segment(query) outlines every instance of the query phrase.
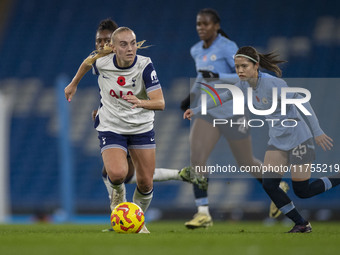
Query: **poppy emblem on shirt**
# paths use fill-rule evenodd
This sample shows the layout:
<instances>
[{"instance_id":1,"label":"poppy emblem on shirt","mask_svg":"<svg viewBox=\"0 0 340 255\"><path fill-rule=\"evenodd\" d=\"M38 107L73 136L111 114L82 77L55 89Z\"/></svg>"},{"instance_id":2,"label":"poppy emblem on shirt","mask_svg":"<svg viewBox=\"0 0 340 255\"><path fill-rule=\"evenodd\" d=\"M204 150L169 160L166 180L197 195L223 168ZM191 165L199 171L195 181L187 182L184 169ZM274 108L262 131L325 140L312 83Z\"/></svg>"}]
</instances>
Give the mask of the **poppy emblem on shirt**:
<instances>
[{"instance_id":1,"label":"poppy emblem on shirt","mask_svg":"<svg viewBox=\"0 0 340 255\"><path fill-rule=\"evenodd\" d=\"M125 79L125 77L123 76L119 76L117 80L118 85L123 86L126 84Z\"/></svg>"},{"instance_id":2,"label":"poppy emblem on shirt","mask_svg":"<svg viewBox=\"0 0 340 255\"><path fill-rule=\"evenodd\" d=\"M256 96L256 99L259 103L260 101L260 100L258 96Z\"/></svg>"},{"instance_id":3,"label":"poppy emblem on shirt","mask_svg":"<svg viewBox=\"0 0 340 255\"><path fill-rule=\"evenodd\" d=\"M205 54L203 57L203 61L207 61L207 56Z\"/></svg>"}]
</instances>

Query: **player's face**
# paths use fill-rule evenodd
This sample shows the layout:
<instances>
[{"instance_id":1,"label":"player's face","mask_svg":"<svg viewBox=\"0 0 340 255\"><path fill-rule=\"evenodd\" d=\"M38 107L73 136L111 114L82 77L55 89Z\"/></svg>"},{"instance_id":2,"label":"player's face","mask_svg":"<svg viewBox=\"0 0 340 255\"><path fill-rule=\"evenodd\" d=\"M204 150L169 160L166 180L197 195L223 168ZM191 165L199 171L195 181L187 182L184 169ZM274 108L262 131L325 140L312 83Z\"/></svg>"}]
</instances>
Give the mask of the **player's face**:
<instances>
[{"instance_id":1,"label":"player's face","mask_svg":"<svg viewBox=\"0 0 340 255\"><path fill-rule=\"evenodd\" d=\"M249 80L253 78L257 78L258 76L258 68L259 64L257 63L255 64L246 58L242 57L236 57L235 60L235 66L236 72L240 79L243 80Z\"/></svg>"},{"instance_id":2,"label":"player's face","mask_svg":"<svg viewBox=\"0 0 340 255\"><path fill-rule=\"evenodd\" d=\"M213 22L210 15L204 15L199 14L198 16L197 14L196 25L196 29L199 36L201 40L206 41L212 40L217 36L217 32L220 27L220 25Z\"/></svg>"},{"instance_id":3,"label":"player's face","mask_svg":"<svg viewBox=\"0 0 340 255\"><path fill-rule=\"evenodd\" d=\"M135 34L131 31L123 31L115 35L114 41L112 42L113 50L116 55L117 62L120 67L127 67L133 64L133 62L136 56L137 47L136 38Z\"/></svg>"},{"instance_id":4,"label":"player's face","mask_svg":"<svg viewBox=\"0 0 340 255\"><path fill-rule=\"evenodd\" d=\"M110 44L111 40L111 38L112 32L108 30L104 30L100 31L97 31L96 36L96 41L95 45L97 50L102 50L104 48L105 44Z\"/></svg>"}]
</instances>

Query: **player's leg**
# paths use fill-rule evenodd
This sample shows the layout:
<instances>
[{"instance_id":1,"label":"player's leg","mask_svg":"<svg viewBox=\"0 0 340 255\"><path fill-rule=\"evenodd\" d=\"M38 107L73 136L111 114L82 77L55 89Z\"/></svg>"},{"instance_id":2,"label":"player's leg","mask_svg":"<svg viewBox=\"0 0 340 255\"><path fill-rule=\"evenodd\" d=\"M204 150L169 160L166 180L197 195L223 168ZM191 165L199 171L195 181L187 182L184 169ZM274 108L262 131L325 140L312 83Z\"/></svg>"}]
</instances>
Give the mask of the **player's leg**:
<instances>
[{"instance_id":1,"label":"player's leg","mask_svg":"<svg viewBox=\"0 0 340 255\"><path fill-rule=\"evenodd\" d=\"M315 166L309 162L314 162L315 156L313 140L310 139L303 143L299 146L293 149L294 153L291 153L291 161L295 164L291 171L292 181L294 193L300 198L309 198L326 191L340 184L340 173L332 176L324 177L317 179L310 183L311 172L311 168Z\"/></svg>"},{"instance_id":2,"label":"player's leg","mask_svg":"<svg viewBox=\"0 0 340 255\"><path fill-rule=\"evenodd\" d=\"M247 137L240 139L232 139L239 136L235 134L227 139L232 152L239 166L256 166L253 170L250 174L262 185L262 172L261 168L262 162L258 159L253 156L252 145L251 141L251 137L249 134ZM276 206L273 202L271 202L269 212L269 216L273 218L277 218L281 213L281 212ZM281 181L280 183L280 187L286 194L289 189L288 183Z\"/></svg>"},{"instance_id":3,"label":"player's leg","mask_svg":"<svg viewBox=\"0 0 340 255\"><path fill-rule=\"evenodd\" d=\"M135 170L137 185L133 195L133 202L137 204L143 211L145 214L150 204L153 196L153 177L156 161L156 148L155 141L154 137L155 135L153 130L140 134L134 135L129 136L129 152L132 160L135 167ZM144 224L144 226L139 233L150 233Z\"/></svg>"},{"instance_id":4,"label":"player's leg","mask_svg":"<svg viewBox=\"0 0 340 255\"><path fill-rule=\"evenodd\" d=\"M133 164L133 162L131 158L129 152L127 157L128 167L128 173L124 182L126 184L136 183L136 179L135 168Z\"/></svg>"},{"instance_id":5,"label":"player's leg","mask_svg":"<svg viewBox=\"0 0 340 255\"><path fill-rule=\"evenodd\" d=\"M237 163L239 167L242 166L257 166L251 169L254 171L250 172L250 174L254 176L261 184L262 182L262 173L261 168L262 162L258 159L253 156L251 140L251 136L249 134L247 137L240 139L228 139L228 141L230 148Z\"/></svg>"},{"instance_id":6,"label":"player's leg","mask_svg":"<svg viewBox=\"0 0 340 255\"><path fill-rule=\"evenodd\" d=\"M220 137L220 133L218 129L213 127L212 124L205 120L198 118L194 122L190 135L191 160L191 164L194 168L195 166L201 167L205 166L208 158ZM185 223L186 227L191 228L206 227L212 225L212 219L210 215L209 209L208 192L207 193L208 186L204 189L200 188L198 185L194 184L194 188L195 202L198 209L198 212L195 214L193 219Z\"/></svg>"},{"instance_id":7,"label":"player's leg","mask_svg":"<svg viewBox=\"0 0 340 255\"><path fill-rule=\"evenodd\" d=\"M102 179L107 190L109 199L110 200L110 208L111 210L115 207L111 208L114 204L112 202L112 193L113 191L112 185L110 181L109 182L107 172L105 166L105 165L103 165L102 172ZM125 180L124 183L131 183L129 182L133 179L135 179L134 171L134 167L131 159L129 155L127 156L128 168L128 172ZM131 182L134 183L136 182ZM125 198L124 200L126 200ZM111 206L111 202L112 204Z\"/></svg>"},{"instance_id":8,"label":"player's leg","mask_svg":"<svg viewBox=\"0 0 340 255\"><path fill-rule=\"evenodd\" d=\"M184 180L180 177L179 172L181 172L177 169L159 168L155 168L155 171L153 177L153 181L158 182L162 181L175 180Z\"/></svg>"},{"instance_id":9,"label":"player's leg","mask_svg":"<svg viewBox=\"0 0 340 255\"><path fill-rule=\"evenodd\" d=\"M180 170L176 169L162 168L155 168L153 179L154 182L160 182L164 181L175 180L184 181L199 185L200 187L204 187L207 185L207 181L205 177L197 173L190 167L186 167ZM128 158L129 170L125 182L125 184L129 184L136 183L136 176L131 158L129 156Z\"/></svg>"},{"instance_id":10,"label":"player's leg","mask_svg":"<svg viewBox=\"0 0 340 255\"><path fill-rule=\"evenodd\" d=\"M102 171L102 179L107 190L109 199L110 199L110 203L111 203L112 187L108 179L108 176L104 165L103 164Z\"/></svg>"},{"instance_id":11,"label":"player's leg","mask_svg":"<svg viewBox=\"0 0 340 255\"><path fill-rule=\"evenodd\" d=\"M180 177L179 173L180 171L176 169L160 168L155 168L154 174L153 177L153 181L158 182L172 180L184 180ZM136 175L134 171L129 179L129 173L125 183L136 183Z\"/></svg>"},{"instance_id":12,"label":"player's leg","mask_svg":"<svg viewBox=\"0 0 340 255\"><path fill-rule=\"evenodd\" d=\"M107 179L112 189L110 207L112 211L119 203L126 201L126 197L125 186L124 181L128 171L128 166L126 158L126 152L119 148L111 148L103 151L102 156L105 168L107 172Z\"/></svg>"},{"instance_id":13,"label":"player's leg","mask_svg":"<svg viewBox=\"0 0 340 255\"><path fill-rule=\"evenodd\" d=\"M137 186L134 193L133 198L133 202L140 206L145 213L151 202L153 194L153 175L155 167L155 149L130 149L130 153L134 163L135 167L135 171L137 179Z\"/></svg>"},{"instance_id":14,"label":"player's leg","mask_svg":"<svg viewBox=\"0 0 340 255\"><path fill-rule=\"evenodd\" d=\"M128 172L128 166L126 158L127 154L127 142L125 137L121 135L111 132L99 132L99 137L102 157L104 164L105 169L107 173L107 179L112 187L111 202L110 206L111 210L117 205L122 202L126 201L125 194L125 188L124 181Z\"/></svg>"},{"instance_id":15,"label":"player's leg","mask_svg":"<svg viewBox=\"0 0 340 255\"><path fill-rule=\"evenodd\" d=\"M306 173L302 175L300 174L297 176L292 174L292 181L294 193L300 198L305 199L305 198L309 198L322 193L340 184L340 176L339 174L331 176L323 177L322 177L311 182L310 181L310 177L308 177ZM312 167L311 164L303 164L305 165L300 165L294 166L297 168L302 171L307 171L307 173L309 172L311 167Z\"/></svg>"},{"instance_id":16,"label":"player's leg","mask_svg":"<svg viewBox=\"0 0 340 255\"><path fill-rule=\"evenodd\" d=\"M137 204L143 211L145 214L150 204L153 196L153 177L155 166L155 148L151 149L130 149L131 156L133 160L135 167L135 171L137 183L137 186L134 192L133 197L133 202ZM145 224L139 233L150 233Z\"/></svg>"},{"instance_id":17,"label":"player's leg","mask_svg":"<svg viewBox=\"0 0 340 255\"><path fill-rule=\"evenodd\" d=\"M311 232L311 227L309 223L302 217L295 207L293 203L286 193L280 188L280 184L284 171L280 172L272 171L272 167L276 166L280 167L287 166L288 162L288 153L284 151L278 150L268 150L265 155L263 172L264 171L262 184L264 189L279 210L289 218L296 224L291 231L288 231L293 233L298 232Z\"/></svg>"}]
</instances>

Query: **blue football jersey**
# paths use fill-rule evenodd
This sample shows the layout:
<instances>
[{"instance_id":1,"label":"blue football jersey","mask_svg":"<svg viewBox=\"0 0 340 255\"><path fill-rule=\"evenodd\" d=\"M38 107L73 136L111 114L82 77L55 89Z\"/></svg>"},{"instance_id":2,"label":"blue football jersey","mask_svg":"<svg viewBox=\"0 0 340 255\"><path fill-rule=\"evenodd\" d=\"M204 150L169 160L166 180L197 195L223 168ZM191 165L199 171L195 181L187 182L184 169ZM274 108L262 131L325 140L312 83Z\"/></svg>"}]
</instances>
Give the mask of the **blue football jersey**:
<instances>
[{"instance_id":1,"label":"blue football jersey","mask_svg":"<svg viewBox=\"0 0 340 255\"><path fill-rule=\"evenodd\" d=\"M254 108L258 110L267 110L271 108L273 103L273 88L277 88L277 105L276 109L273 113L264 116L268 122L269 128L269 138L268 145L272 145L282 150L289 150L294 148L313 136L310 129L303 118L295 105L287 104L286 115L282 115L281 102L281 88L288 87L284 80L265 73L259 72L259 79L256 88L252 90L252 103ZM308 120L313 128L313 132L315 136L321 135L323 132L320 127L314 112L312 110L312 116L308 118ZM243 90L244 95L247 95L247 90L249 86L248 82L244 81L240 81L237 85ZM287 93L285 98L299 98L299 93ZM282 124L282 120L292 119L297 122L284 121L285 125ZM306 103L309 109L312 109L309 103Z\"/></svg>"},{"instance_id":2,"label":"blue football jersey","mask_svg":"<svg viewBox=\"0 0 340 255\"><path fill-rule=\"evenodd\" d=\"M273 113L264 116L268 123L269 129L269 138L268 145L272 145L279 149L286 151L294 148L313 136L315 137L324 133L320 127L318 120L309 102L305 103L304 105L311 114L310 116L305 116L312 130L309 127L294 104L287 104L286 115L282 115L281 102L281 88L288 87L284 80L265 73L259 72L259 77L256 88L252 90L252 105L255 110L266 110L271 109L273 102L273 88L277 88L277 106ZM246 81L239 81L234 85L241 89L246 100L249 104L248 93L249 83ZM231 102L232 94L229 90L225 90L220 95L223 104L228 101ZM297 93L287 93L285 98L301 98L301 96ZM215 108L213 100L209 99L207 102L207 108L211 110ZM200 110L200 106L193 109L194 114L197 114ZM295 121L286 121L290 119ZM282 123L284 120L284 126Z\"/></svg>"},{"instance_id":3,"label":"blue football jersey","mask_svg":"<svg viewBox=\"0 0 340 255\"><path fill-rule=\"evenodd\" d=\"M201 105L201 93L206 93L200 89L203 88L208 90L210 89L200 83L201 82L210 85L214 88L214 84L222 83L233 84L239 80L235 71L234 56L238 49L236 43L218 34L218 36L209 48L203 48L203 41L198 42L191 48L190 52L195 62L197 74L196 81L193 85L190 93L195 95L195 99L191 106L192 108ZM232 111L232 102L227 102L215 108L208 111L210 115L216 118L230 118L233 116ZM205 80L199 70L205 70L220 74L219 75L219 80L210 83ZM222 93L226 90L220 89L216 89L218 94ZM210 91L215 97L214 93Z\"/></svg>"}]
</instances>

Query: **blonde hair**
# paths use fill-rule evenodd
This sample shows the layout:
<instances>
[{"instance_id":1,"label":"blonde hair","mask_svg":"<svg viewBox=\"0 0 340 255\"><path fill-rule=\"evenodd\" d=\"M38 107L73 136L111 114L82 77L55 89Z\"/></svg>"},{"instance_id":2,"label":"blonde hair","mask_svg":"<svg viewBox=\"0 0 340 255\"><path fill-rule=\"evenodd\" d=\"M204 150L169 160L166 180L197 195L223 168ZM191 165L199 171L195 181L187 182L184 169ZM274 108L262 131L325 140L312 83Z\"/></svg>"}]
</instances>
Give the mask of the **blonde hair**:
<instances>
[{"instance_id":1,"label":"blonde hair","mask_svg":"<svg viewBox=\"0 0 340 255\"><path fill-rule=\"evenodd\" d=\"M112 53L113 52L111 47L109 45L105 45L103 50L96 50L90 53L90 54L84 61L84 63L91 66L97 59L108 55ZM130 31L133 33L135 32L131 29L127 27L119 27L112 33L111 38L111 43L113 43L114 39L115 36L119 33L126 31ZM142 41L136 43L137 45L137 49L143 49L153 46L151 45L150 45L142 47L146 40L142 40Z\"/></svg>"},{"instance_id":2,"label":"blonde hair","mask_svg":"<svg viewBox=\"0 0 340 255\"><path fill-rule=\"evenodd\" d=\"M127 27L121 27L117 28L112 34L111 36L111 40L112 44L114 41L114 37L115 39L116 35L122 32L128 31L133 33L134 34L135 34L133 30ZM151 45L142 47L142 46L145 42L147 40L143 40L141 41L136 43L137 45L137 49L144 49L150 47L151 47Z\"/></svg>"},{"instance_id":3,"label":"blonde hair","mask_svg":"<svg viewBox=\"0 0 340 255\"><path fill-rule=\"evenodd\" d=\"M118 28L112 33L111 38L111 43L113 43L115 38L117 35L118 34L124 32L130 32L134 34L134 31L131 29L127 27L120 27Z\"/></svg>"}]
</instances>

